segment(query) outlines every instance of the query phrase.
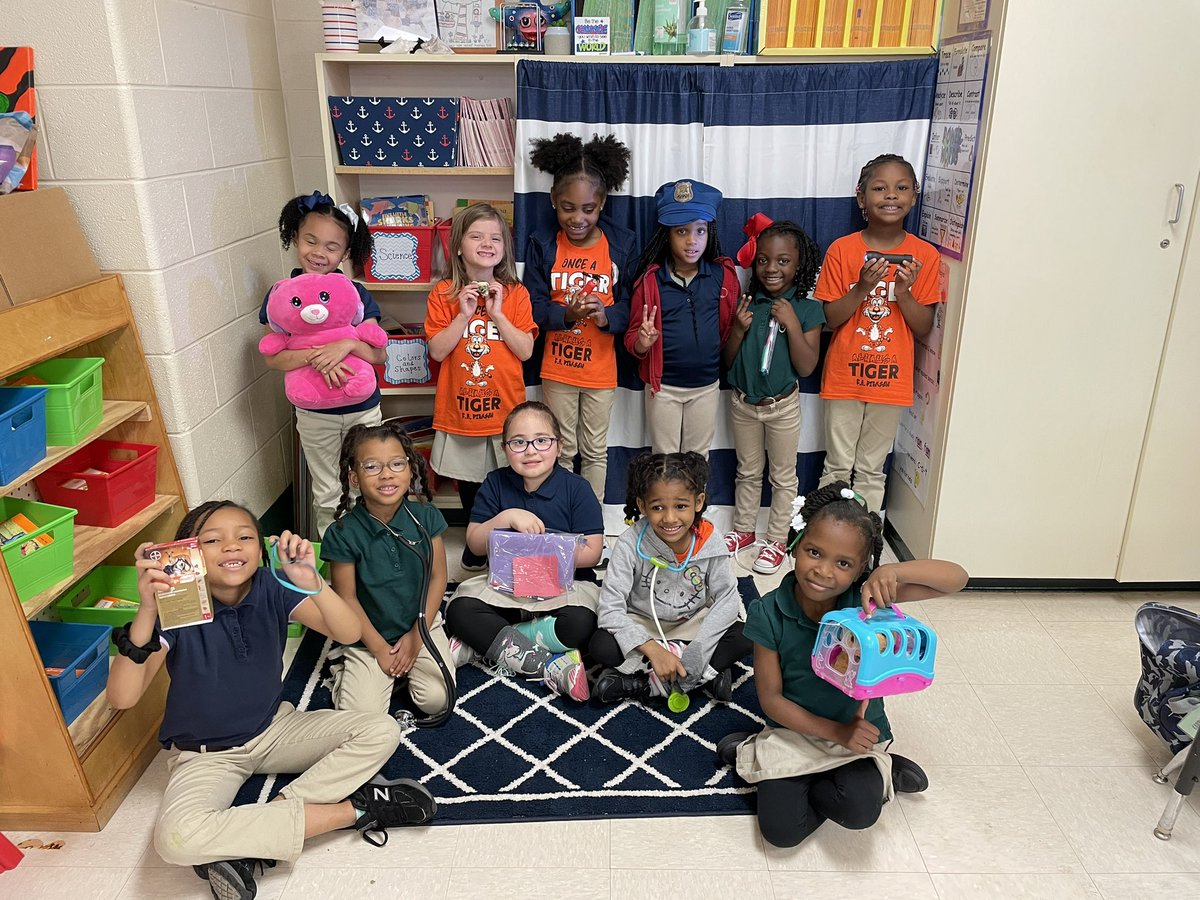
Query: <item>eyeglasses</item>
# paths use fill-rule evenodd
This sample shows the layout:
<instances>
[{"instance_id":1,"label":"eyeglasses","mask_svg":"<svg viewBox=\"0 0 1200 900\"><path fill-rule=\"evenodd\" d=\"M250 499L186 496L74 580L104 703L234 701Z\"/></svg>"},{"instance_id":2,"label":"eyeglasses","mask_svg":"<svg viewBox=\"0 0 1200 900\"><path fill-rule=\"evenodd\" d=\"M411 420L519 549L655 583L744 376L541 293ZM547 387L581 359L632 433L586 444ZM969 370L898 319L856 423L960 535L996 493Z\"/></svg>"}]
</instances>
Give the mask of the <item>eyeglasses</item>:
<instances>
[{"instance_id":1,"label":"eyeglasses","mask_svg":"<svg viewBox=\"0 0 1200 900\"><path fill-rule=\"evenodd\" d=\"M357 464L357 468L364 474L373 477L379 475L383 470L384 464L374 461ZM386 464L388 469L395 473L401 473L407 470L409 463L408 458L396 458L391 460Z\"/></svg>"},{"instance_id":2,"label":"eyeglasses","mask_svg":"<svg viewBox=\"0 0 1200 900\"><path fill-rule=\"evenodd\" d=\"M558 439L554 437L546 436L538 436L531 441L521 438L516 438L502 443L511 452L518 453L522 453L531 445L539 452L549 451Z\"/></svg>"}]
</instances>

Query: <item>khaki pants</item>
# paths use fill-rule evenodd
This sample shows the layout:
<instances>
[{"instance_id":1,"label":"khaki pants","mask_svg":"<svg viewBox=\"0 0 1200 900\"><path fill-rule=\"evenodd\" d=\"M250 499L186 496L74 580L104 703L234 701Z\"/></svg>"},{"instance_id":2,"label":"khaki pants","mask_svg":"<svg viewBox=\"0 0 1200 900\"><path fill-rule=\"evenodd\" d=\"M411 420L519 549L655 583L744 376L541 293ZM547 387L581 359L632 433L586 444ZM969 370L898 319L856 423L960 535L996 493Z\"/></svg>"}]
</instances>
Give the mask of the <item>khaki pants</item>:
<instances>
[{"instance_id":1,"label":"khaki pants","mask_svg":"<svg viewBox=\"0 0 1200 900\"><path fill-rule=\"evenodd\" d=\"M731 400L731 423L737 458L737 470L733 527L736 531L755 532L761 498L763 471L766 464L773 492L766 534L768 540L786 543L791 516L791 504L798 491L797 456L801 426L800 396L798 390L776 403L765 406L756 406L745 401L740 393L735 391Z\"/></svg>"},{"instance_id":2,"label":"khaki pants","mask_svg":"<svg viewBox=\"0 0 1200 900\"><path fill-rule=\"evenodd\" d=\"M720 392L718 381L710 385L697 388L674 387L664 384L659 392L653 396L648 386L644 392L647 435L654 453L665 453L694 451L707 456L715 435Z\"/></svg>"},{"instance_id":3,"label":"khaki pants","mask_svg":"<svg viewBox=\"0 0 1200 900\"><path fill-rule=\"evenodd\" d=\"M342 654L343 663L335 685L334 700L336 709L388 714L393 689L397 679L383 672L373 654L364 647L344 647ZM404 680L414 703L420 711L426 714L438 713L445 709L448 699L445 682L440 667L423 644L414 665ZM440 614L430 632L442 660L454 679L456 673Z\"/></svg>"},{"instance_id":4,"label":"khaki pants","mask_svg":"<svg viewBox=\"0 0 1200 900\"><path fill-rule=\"evenodd\" d=\"M838 480L852 481L853 487L864 499L869 509L877 513L881 511L886 485L882 469L888 453L892 447L904 407L853 400L826 400L825 405L826 456L820 482L822 486Z\"/></svg>"},{"instance_id":5,"label":"khaki pants","mask_svg":"<svg viewBox=\"0 0 1200 900\"><path fill-rule=\"evenodd\" d=\"M327 710L299 712L285 701L266 730L243 746L213 753L182 751L168 761L169 779L154 832L153 846L166 862L177 865L194 865L225 859L249 857L293 862L299 857L304 840L305 821L304 804L329 804L343 801L378 772L399 746L401 726L388 715ZM246 779L257 773L303 773L282 791L285 800L235 807L229 806Z\"/></svg>"},{"instance_id":6,"label":"khaki pants","mask_svg":"<svg viewBox=\"0 0 1200 900\"><path fill-rule=\"evenodd\" d=\"M590 484L598 500L603 503L607 469L607 433L616 389L582 388L557 382L544 380L542 384L543 399L558 419L562 430L561 447L561 463L570 470L576 453L581 456L581 474Z\"/></svg>"},{"instance_id":7,"label":"khaki pants","mask_svg":"<svg viewBox=\"0 0 1200 900\"><path fill-rule=\"evenodd\" d=\"M318 541L331 523L341 497L341 488L338 469L343 439L350 428L357 424L378 425L383 420L380 405L371 409L344 415L329 415L296 408L296 425L312 483L312 513L317 532L306 536Z\"/></svg>"}]
</instances>

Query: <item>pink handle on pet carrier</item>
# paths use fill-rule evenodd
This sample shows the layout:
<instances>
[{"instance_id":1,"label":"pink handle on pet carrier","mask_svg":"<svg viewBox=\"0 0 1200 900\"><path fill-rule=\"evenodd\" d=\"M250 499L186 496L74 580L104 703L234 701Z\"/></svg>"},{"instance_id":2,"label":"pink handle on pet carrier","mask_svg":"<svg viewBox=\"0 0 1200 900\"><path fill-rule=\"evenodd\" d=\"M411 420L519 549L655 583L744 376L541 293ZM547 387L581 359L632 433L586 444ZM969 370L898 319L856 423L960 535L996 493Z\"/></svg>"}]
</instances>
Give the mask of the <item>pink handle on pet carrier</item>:
<instances>
[{"instance_id":1,"label":"pink handle on pet carrier","mask_svg":"<svg viewBox=\"0 0 1200 900\"><path fill-rule=\"evenodd\" d=\"M889 607L881 607L876 604L874 600L868 600L872 607L872 612L881 609L890 609L900 619L906 619L907 617L900 609L898 605L894 604ZM868 617L868 613L864 610L859 612L858 616L860 620L867 621Z\"/></svg>"}]
</instances>

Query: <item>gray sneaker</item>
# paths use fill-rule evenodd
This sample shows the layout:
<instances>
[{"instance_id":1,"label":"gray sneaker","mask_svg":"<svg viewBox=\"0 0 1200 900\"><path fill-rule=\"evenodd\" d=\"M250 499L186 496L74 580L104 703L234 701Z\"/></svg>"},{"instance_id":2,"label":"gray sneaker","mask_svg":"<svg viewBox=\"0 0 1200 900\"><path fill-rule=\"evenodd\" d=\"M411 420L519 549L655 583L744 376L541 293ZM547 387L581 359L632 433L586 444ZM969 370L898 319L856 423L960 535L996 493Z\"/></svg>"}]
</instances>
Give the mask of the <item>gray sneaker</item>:
<instances>
[{"instance_id":1,"label":"gray sneaker","mask_svg":"<svg viewBox=\"0 0 1200 900\"><path fill-rule=\"evenodd\" d=\"M500 674L518 674L530 677L541 676L547 663L553 654L516 630L511 626L506 626L497 635L487 653L486 658L493 663Z\"/></svg>"}]
</instances>

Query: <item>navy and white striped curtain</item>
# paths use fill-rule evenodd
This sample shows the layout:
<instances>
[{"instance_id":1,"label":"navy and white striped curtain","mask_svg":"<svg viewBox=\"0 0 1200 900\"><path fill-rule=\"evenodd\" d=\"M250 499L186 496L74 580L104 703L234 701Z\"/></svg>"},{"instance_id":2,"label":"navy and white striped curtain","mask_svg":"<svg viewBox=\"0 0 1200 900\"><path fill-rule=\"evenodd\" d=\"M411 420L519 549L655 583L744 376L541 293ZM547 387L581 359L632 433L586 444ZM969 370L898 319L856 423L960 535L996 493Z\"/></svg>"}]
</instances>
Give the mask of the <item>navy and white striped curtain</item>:
<instances>
[{"instance_id":1,"label":"navy and white striped curtain","mask_svg":"<svg viewBox=\"0 0 1200 900\"><path fill-rule=\"evenodd\" d=\"M725 197L718 211L717 230L723 254L732 257L744 241L742 225L755 212L796 221L812 235L823 252L833 240L862 226L854 198L854 186L863 163L881 153L900 153L923 172L938 62L924 59L891 62L790 65L739 65L573 64L522 60L518 66L515 193L516 248L520 263L529 234L556 223L549 199L551 179L528 164L530 140L566 131L588 138L613 134L631 149L631 175L621 190L610 196L603 215L636 232L644 245L656 227L653 195L661 183L691 177L716 186ZM609 468L605 499L606 524L610 532L620 532L627 462L646 447L642 390L633 361L619 349L619 383L609 430ZM818 372L801 382L803 423L796 459L802 493L816 485L823 458L823 433ZM711 455L710 516L720 529L728 526L737 460L726 415L725 390ZM538 396L538 354L526 370L530 396ZM770 489L764 477L764 499Z\"/></svg>"}]
</instances>

